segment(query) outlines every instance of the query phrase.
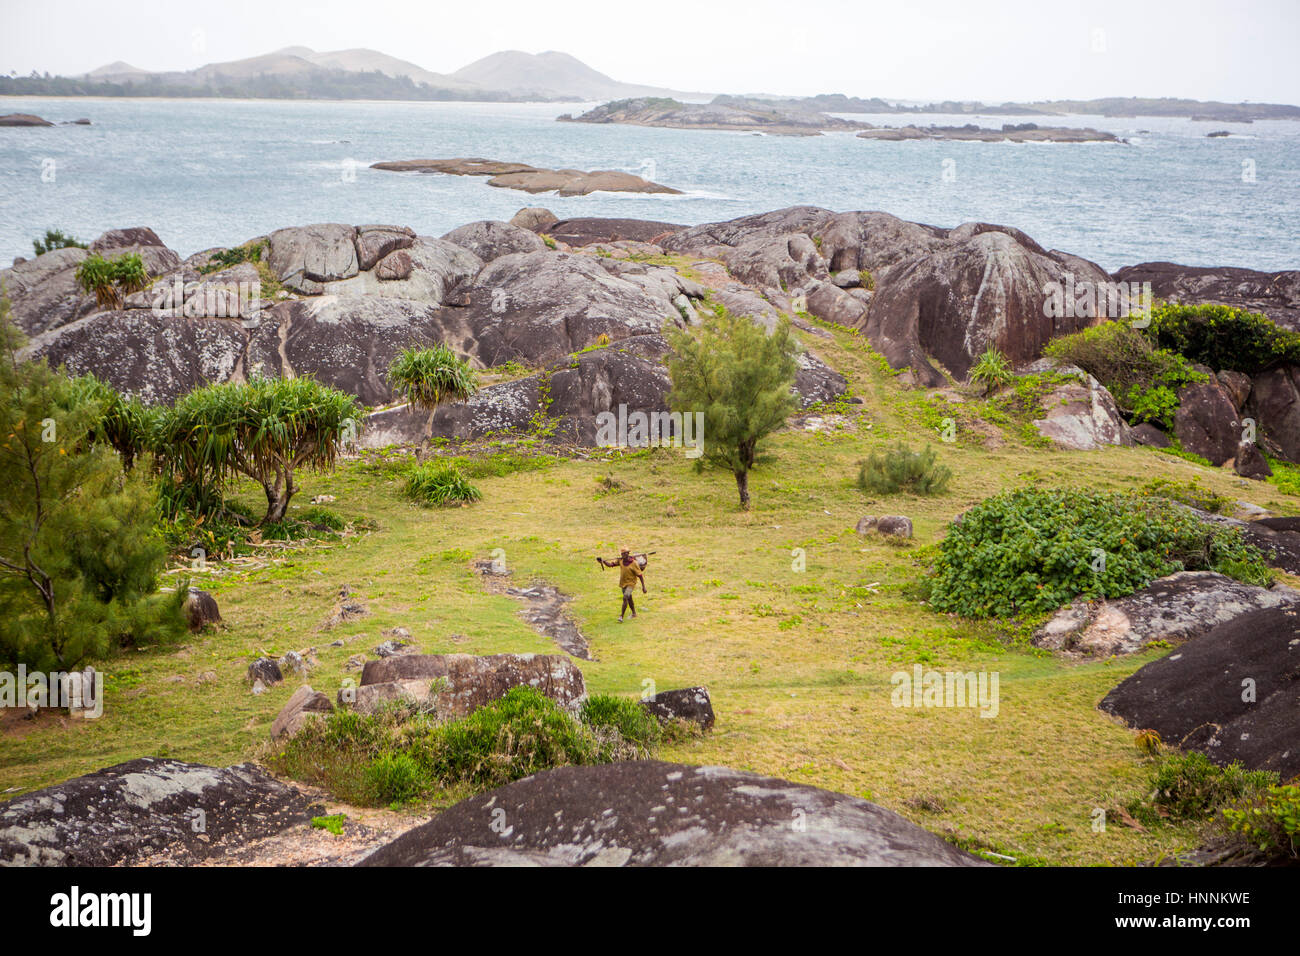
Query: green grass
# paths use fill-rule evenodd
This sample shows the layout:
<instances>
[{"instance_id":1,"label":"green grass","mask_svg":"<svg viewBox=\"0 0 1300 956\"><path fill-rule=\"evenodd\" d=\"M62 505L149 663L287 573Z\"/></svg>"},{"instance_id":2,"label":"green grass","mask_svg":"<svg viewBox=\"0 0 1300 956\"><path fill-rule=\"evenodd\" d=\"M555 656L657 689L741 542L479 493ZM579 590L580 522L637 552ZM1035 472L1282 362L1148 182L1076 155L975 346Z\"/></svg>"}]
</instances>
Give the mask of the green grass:
<instances>
[{"instance_id":1,"label":"green grass","mask_svg":"<svg viewBox=\"0 0 1300 956\"><path fill-rule=\"evenodd\" d=\"M863 337L826 325L834 339L811 343L863 399L851 427L829 434L791 430L774 437L775 462L752 473L752 510L738 511L733 477L713 471L698 476L678 448L624 455L610 450L474 478L484 497L471 508L414 508L399 495L410 457L390 449L345 462L333 474L303 474L299 501L332 494L329 510L370 530L289 548L267 547L228 565L213 560L195 582L216 595L226 626L190 638L179 651L135 653L108 662L105 716L94 721L11 721L0 746L0 787L34 788L147 754L224 766L267 755L270 723L300 682L295 678L254 697L242 677L253 657L316 646L319 665L308 681L333 696L350 655L371 650L386 628L404 626L424 653L558 652L519 617L517 601L485 592L468 562L500 548L516 579L544 578L574 597L569 606L598 660L580 663L590 693L636 698L650 680L659 690L707 684L718 716L712 733L663 740L659 759L737 767L869 798L964 846L1012 856L1022 863L1126 864L1197 845L1196 827L1180 820L1145 833L1116 824L1092 833L1093 808L1123 806L1149 789L1150 771L1129 729L1095 709L1108 690L1160 651L1106 663L1071 664L1031 648L1024 627L938 614L917 600L917 566L953 517L986 497L1025 484L1128 491L1158 477L1181 483L1196 475L1208 490L1285 512L1300 503L1277 488L1140 447L1076 454L1027 446L1013 429L988 422L985 402L965 402L957 442L940 445L927 421L927 393L902 390ZM943 498L895 494L867 507L855 485L859 461L898 442L934 443L955 474ZM890 675L914 665L1000 673L999 716L983 720L975 710L894 708ZM640 620L619 624L616 578L591 560L623 545L657 552L647 569L648 594L636 596ZM905 548L855 534L854 523L866 511L907 514L917 537ZM370 615L320 632L344 583L366 601ZM261 491L244 482L235 497L257 510ZM606 475L618 483L618 494L601 491ZM803 549L805 570L795 571L795 548ZM1000 444L972 430L983 423Z\"/></svg>"}]
</instances>

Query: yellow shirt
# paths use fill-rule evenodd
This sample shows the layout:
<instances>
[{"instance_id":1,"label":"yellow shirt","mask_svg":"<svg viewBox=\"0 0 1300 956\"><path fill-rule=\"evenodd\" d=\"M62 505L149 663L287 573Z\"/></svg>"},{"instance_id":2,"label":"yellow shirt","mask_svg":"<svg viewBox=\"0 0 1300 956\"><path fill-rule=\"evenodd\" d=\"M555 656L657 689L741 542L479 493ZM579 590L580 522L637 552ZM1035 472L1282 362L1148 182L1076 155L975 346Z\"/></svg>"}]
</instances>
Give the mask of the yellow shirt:
<instances>
[{"instance_id":1,"label":"yellow shirt","mask_svg":"<svg viewBox=\"0 0 1300 956\"><path fill-rule=\"evenodd\" d=\"M619 584L619 588L632 587L636 585L641 574L639 566L634 558L629 564L620 563L619 567L620 571Z\"/></svg>"}]
</instances>

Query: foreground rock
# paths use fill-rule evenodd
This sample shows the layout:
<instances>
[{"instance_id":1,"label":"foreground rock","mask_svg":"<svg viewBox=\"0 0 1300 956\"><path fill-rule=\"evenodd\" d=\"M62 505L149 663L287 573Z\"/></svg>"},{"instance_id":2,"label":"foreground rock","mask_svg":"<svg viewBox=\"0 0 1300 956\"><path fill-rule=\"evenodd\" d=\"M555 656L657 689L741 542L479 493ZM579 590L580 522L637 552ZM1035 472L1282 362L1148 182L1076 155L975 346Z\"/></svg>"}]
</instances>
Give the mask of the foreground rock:
<instances>
[{"instance_id":1,"label":"foreground rock","mask_svg":"<svg viewBox=\"0 0 1300 956\"><path fill-rule=\"evenodd\" d=\"M383 701L401 699L420 704L441 719L462 718L485 704L499 699L516 686L530 686L568 710L575 712L587 695L581 671L563 655L506 654L478 656L460 654L438 655L406 654L367 662L363 668L360 685L355 689L357 710L371 712ZM340 695L340 703L348 702Z\"/></svg>"},{"instance_id":2,"label":"foreground rock","mask_svg":"<svg viewBox=\"0 0 1300 956\"><path fill-rule=\"evenodd\" d=\"M1044 411L1044 418L1034 420L1033 424L1038 433L1060 447L1072 450L1089 451L1109 446L1132 446L1136 440L1109 391L1092 376L1074 367L1054 371L1075 374L1075 380L1060 383L1041 398L1040 404Z\"/></svg>"},{"instance_id":3,"label":"foreground rock","mask_svg":"<svg viewBox=\"0 0 1300 956\"><path fill-rule=\"evenodd\" d=\"M1300 593L1282 586L1267 589L1243 583L1214 572L1185 571L1162 578L1127 597L1101 602L1077 601L1057 612L1031 639L1036 646L1077 656L1100 657L1138 652L1155 640L1179 644L1258 609L1297 605Z\"/></svg>"},{"instance_id":4,"label":"foreground rock","mask_svg":"<svg viewBox=\"0 0 1300 956\"><path fill-rule=\"evenodd\" d=\"M1247 768L1276 771L1284 781L1300 773L1300 739L1297 735L1296 703L1300 688L1300 607L1291 604L1246 614L1212 628L1161 659L1144 666L1109 693L1099 705L1102 710L1121 718L1137 729L1154 729L1166 743L1200 751L1222 766L1239 759Z\"/></svg>"},{"instance_id":5,"label":"foreground rock","mask_svg":"<svg viewBox=\"0 0 1300 956\"><path fill-rule=\"evenodd\" d=\"M166 848L189 863L222 853L224 848L267 836L308 820L314 811L305 795L275 780L248 764L222 769L146 756L16 798L0 806L0 865L109 866L132 863L149 854Z\"/></svg>"},{"instance_id":6,"label":"foreground rock","mask_svg":"<svg viewBox=\"0 0 1300 956\"><path fill-rule=\"evenodd\" d=\"M580 196L599 191L663 194L680 194L679 190L618 170L585 171L573 169L545 169L524 164L474 158L388 161L371 164L371 168L401 172L444 173L455 175L488 176L488 186L516 189L531 193L554 192L561 196Z\"/></svg>"},{"instance_id":7,"label":"foreground rock","mask_svg":"<svg viewBox=\"0 0 1300 956\"><path fill-rule=\"evenodd\" d=\"M888 810L854 797L722 767L698 767L652 761L635 761L595 766L558 768L461 802L428 823L410 831L362 861L362 866L830 866L989 866ZM493 824L503 810L505 829Z\"/></svg>"},{"instance_id":8,"label":"foreground rock","mask_svg":"<svg viewBox=\"0 0 1300 956\"><path fill-rule=\"evenodd\" d=\"M1041 127L1034 123L1004 124L999 130L970 124L959 126L916 126L872 128L858 133L859 138L888 141L923 140L940 141L1024 142L1078 143L1087 142L1124 142L1113 134L1090 128L1060 127Z\"/></svg>"}]
</instances>

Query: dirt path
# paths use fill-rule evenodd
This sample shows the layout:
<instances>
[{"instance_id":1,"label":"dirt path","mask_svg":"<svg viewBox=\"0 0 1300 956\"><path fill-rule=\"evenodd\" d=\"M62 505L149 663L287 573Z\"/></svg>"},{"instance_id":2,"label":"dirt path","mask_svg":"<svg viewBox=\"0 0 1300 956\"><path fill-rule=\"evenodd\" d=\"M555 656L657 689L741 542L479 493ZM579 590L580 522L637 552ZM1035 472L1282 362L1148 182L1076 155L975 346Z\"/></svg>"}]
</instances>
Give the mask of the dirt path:
<instances>
[{"instance_id":1,"label":"dirt path","mask_svg":"<svg viewBox=\"0 0 1300 956\"><path fill-rule=\"evenodd\" d=\"M510 584L511 576L508 571L496 571L491 560L475 560L471 566L482 576L484 589L490 593L507 595L523 602L520 614L537 632L554 640L559 647L572 656L582 660L596 660L591 655L587 640L565 608L570 598L553 585L540 582L526 588L515 587Z\"/></svg>"},{"instance_id":2,"label":"dirt path","mask_svg":"<svg viewBox=\"0 0 1300 956\"><path fill-rule=\"evenodd\" d=\"M220 850L206 859L196 860L186 851L161 850L132 864L145 867L178 866L234 867L255 866L352 866L375 849L390 842L408 830L427 821L428 816L413 816L381 808L363 808L340 803L318 788L308 787L284 779L285 784L301 791L325 808L321 815L345 814L346 818L339 836L304 822L270 836Z\"/></svg>"}]
</instances>

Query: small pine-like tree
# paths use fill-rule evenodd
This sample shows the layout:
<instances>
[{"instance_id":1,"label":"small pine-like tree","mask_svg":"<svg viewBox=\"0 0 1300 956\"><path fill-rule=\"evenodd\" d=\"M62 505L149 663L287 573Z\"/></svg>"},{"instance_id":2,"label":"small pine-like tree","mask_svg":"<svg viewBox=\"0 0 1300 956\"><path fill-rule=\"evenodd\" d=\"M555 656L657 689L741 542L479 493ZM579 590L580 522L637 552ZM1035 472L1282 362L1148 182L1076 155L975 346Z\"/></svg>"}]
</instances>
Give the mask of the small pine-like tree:
<instances>
[{"instance_id":1,"label":"small pine-like tree","mask_svg":"<svg viewBox=\"0 0 1300 956\"><path fill-rule=\"evenodd\" d=\"M71 380L40 362L18 361L22 335L10 319L8 299L0 300L0 663L50 670L71 668L88 658L102 658L121 646L161 643L184 634L183 586L168 596L157 594L158 577L165 559L165 546L153 532L156 515L156 494L143 468L126 473L117 454L107 442L94 440L104 409Z\"/></svg>"},{"instance_id":2,"label":"small pine-like tree","mask_svg":"<svg viewBox=\"0 0 1300 956\"><path fill-rule=\"evenodd\" d=\"M735 476L741 509L749 508L748 472L765 458L760 453L761 442L784 424L798 405L793 391L799 348L791 333L788 320L782 320L770 333L748 317L732 315L720 306L711 317L707 317L697 335L683 330L672 334L670 342L675 355L668 363L673 387L669 399L672 410L688 414L704 412L704 452L698 460L727 468Z\"/></svg>"}]
</instances>

